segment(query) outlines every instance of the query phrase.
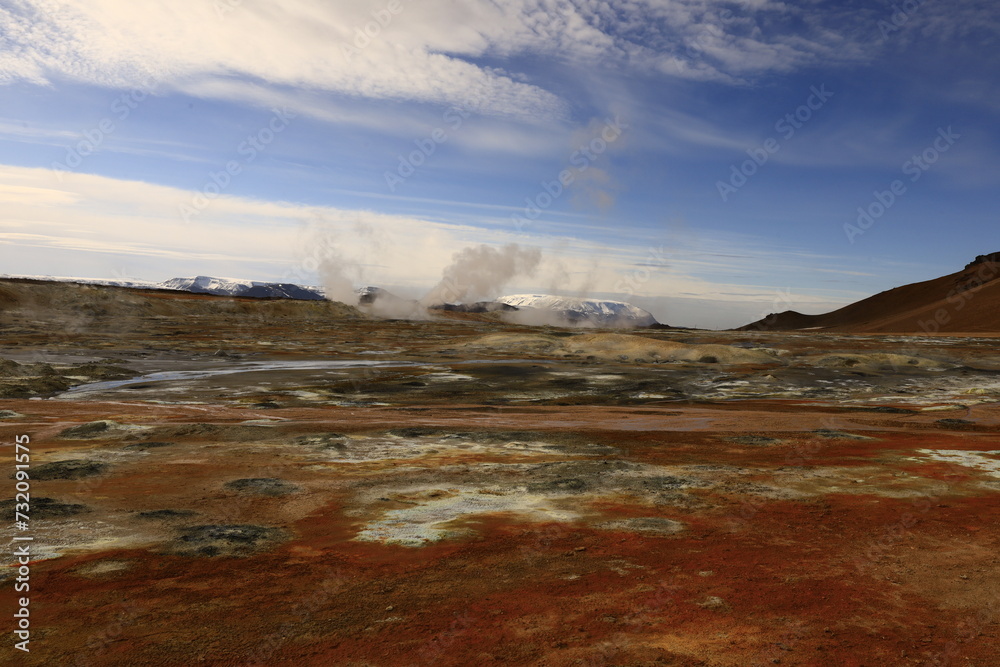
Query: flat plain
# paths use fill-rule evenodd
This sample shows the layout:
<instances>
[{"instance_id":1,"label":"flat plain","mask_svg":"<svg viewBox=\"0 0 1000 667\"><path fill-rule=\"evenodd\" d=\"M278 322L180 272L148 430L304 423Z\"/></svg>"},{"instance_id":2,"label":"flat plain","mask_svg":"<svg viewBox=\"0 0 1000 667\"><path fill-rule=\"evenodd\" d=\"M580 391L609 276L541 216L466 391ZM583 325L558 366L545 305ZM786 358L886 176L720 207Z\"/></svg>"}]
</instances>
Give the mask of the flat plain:
<instances>
[{"instance_id":1,"label":"flat plain","mask_svg":"<svg viewBox=\"0 0 1000 667\"><path fill-rule=\"evenodd\" d=\"M32 651L20 664L55 665L896 665L993 665L1000 610L1000 406L1000 351L991 335L921 335L663 329L622 331L514 326L485 315L453 313L422 321L383 321L337 303L246 299L5 280L0 341L0 434L6 452L20 433L32 438ZM4 530L12 538L13 480L7 481ZM14 609L13 568L8 568L0 597Z\"/></svg>"}]
</instances>

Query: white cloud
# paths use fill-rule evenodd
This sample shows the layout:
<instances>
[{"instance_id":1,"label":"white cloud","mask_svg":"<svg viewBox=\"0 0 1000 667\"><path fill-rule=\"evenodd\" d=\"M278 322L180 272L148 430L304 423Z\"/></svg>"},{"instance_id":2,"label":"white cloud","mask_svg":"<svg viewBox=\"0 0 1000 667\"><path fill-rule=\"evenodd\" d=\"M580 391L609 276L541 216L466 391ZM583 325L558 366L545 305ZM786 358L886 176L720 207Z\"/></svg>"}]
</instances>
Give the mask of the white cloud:
<instances>
[{"instance_id":1,"label":"white cloud","mask_svg":"<svg viewBox=\"0 0 1000 667\"><path fill-rule=\"evenodd\" d=\"M495 114L517 116L550 116L562 113L562 103L551 93L463 60L483 54L489 43L477 31L457 29L456 15L446 10L469 4L474 25L499 27L496 12L468 3L421 3L401 1L402 10L366 46L347 55L343 47L355 44L355 32L373 21L370 11L381 7L347 1L291 0L278 4L264 0L248 0L220 14L219 7L229 7L227 1L124 3L117 0L69 0L59 3L37 0L17 9L0 8L0 30L3 52L18 55L0 60L0 82L19 78L31 81L61 77L116 88L144 86L153 81L182 90L203 91L235 76L273 86L321 90L376 99L400 99L457 104Z\"/></svg>"},{"instance_id":2,"label":"white cloud","mask_svg":"<svg viewBox=\"0 0 1000 667\"><path fill-rule=\"evenodd\" d=\"M496 65L515 56L538 58L581 73L586 68L657 71L674 77L735 83L760 74L787 71L819 61L841 61L863 56L865 49L840 33L824 13L812 12L806 28L786 22L787 15L802 12L780 2L705 0L621 0L611 3L588 0L518 0L499 4L477 0L396 0L361 4L352 0L200 0L125 3L120 0L29 0L0 10L0 81L54 82L62 78L114 88L145 86L152 82L191 94L261 102L295 93L338 95L378 100L404 100L458 105L488 114L545 122L567 116L570 104L522 72L502 70ZM308 108L322 117L322 104L310 98ZM343 112L333 111L325 114L334 120ZM391 5L400 9L394 16L386 9Z\"/></svg>"}]
</instances>

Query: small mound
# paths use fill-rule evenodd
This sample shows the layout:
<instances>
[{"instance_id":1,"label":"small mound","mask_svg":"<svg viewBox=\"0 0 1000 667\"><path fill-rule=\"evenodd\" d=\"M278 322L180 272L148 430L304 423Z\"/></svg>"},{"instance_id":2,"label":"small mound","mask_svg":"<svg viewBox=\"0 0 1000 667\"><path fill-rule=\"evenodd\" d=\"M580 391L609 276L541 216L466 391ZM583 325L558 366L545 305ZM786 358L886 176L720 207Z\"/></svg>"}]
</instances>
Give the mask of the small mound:
<instances>
[{"instance_id":1,"label":"small mound","mask_svg":"<svg viewBox=\"0 0 1000 667\"><path fill-rule=\"evenodd\" d=\"M388 435L399 437L407 438L440 435L448 432L439 428L429 427L405 427L403 428L391 429L387 431Z\"/></svg>"},{"instance_id":2,"label":"small mound","mask_svg":"<svg viewBox=\"0 0 1000 667\"><path fill-rule=\"evenodd\" d=\"M147 437L168 440L176 438L187 438L210 437L216 439L232 441L250 441L271 438L274 434L272 427L259 425L194 423L189 424L173 425L158 427L150 431Z\"/></svg>"},{"instance_id":3,"label":"small mound","mask_svg":"<svg viewBox=\"0 0 1000 667\"><path fill-rule=\"evenodd\" d=\"M55 374L55 371L51 365L43 363L27 364L21 364L9 359L0 359L0 378L32 377L37 376L50 376Z\"/></svg>"},{"instance_id":4,"label":"small mound","mask_svg":"<svg viewBox=\"0 0 1000 667\"><path fill-rule=\"evenodd\" d=\"M661 340L632 334L594 333L566 337L543 334L489 334L461 344L467 350L500 352L508 354L527 355L542 355L562 357L590 357L613 361L656 362L681 362L727 364L776 364L781 363L775 350L714 344L694 345L678 342Z\"/></svg>"},{"instance_id":5,"label":"small mound","mask_svg":"<svg viewBox=\"0 0 1000 667\"><path fill-rule=\"evenodd\" d=\"M260 551L282 539L285 534L280 529L248 524L237 524L233 525L199 525L182 529L179 538L170 545L169 551L177 555L199 557L245 557Z\"/></svg>"},{"instance_id":6,"label":"small mound","mask_svg":"<svg viewBox=\"0 0 1000 667\"><path fill-rule=\"evenodd\" d=\"M655 535L673 535L685 530L684 524L678 521L657 517L637 517L603 522L596 525L597 528L608 530L645 533Z\"/></svg>"},{"instance_id":7,"label":"small mound","mask_svg":"<svg viewBox=\"0 0 1000 667\"><path fill-rule=\"evenodd\" d=\"M123 449L130 450L139 450L144 451L150 449L165 447L174 445L177 443L164 441L147 441L143 442L131 443L124 446Z\"/></svg>"},{"instance_id":8,"label":"small mound","mask_svg":"<svg viewBox=\"0 0 1000 667\"><path fill-rule=\"evenodd\" d=\"M133 432L141 427L120 424L112 420L100 420L67 428L60 432L57 437L64 439L93 439L118 436L124 433Z\"/></svg>"},{"instance_id":9,"label":"small mound","mask_svg":"<svg viewBox=\"0 0 1000 667\"><path fill-rule=\"evenodd\" d=\"M87 563L73 569L72 572L74 575L91 579L99 579L107 577L120 575L132 569L135 565L135 561L115 559L103 559Z\"/></svg>"},{"instance_id":10,"label":"small mound","mask_svg":"<svg viewBox=\"0 0 1000 667\"><path fill-rule=\"evenodd\" d=\"M294 439L294 443L301 446L316 447L322 450L328 450L333 449L339 451L343 451L347 449L348 436L337 433L328 433L315 435L301 436Z\"/></svg>"},{"instance_id":11,"label":"small mound","mask_svg":"<svg viewBox=\"0 0 1000 667\"><path fill-rule=\"evenodd\" d=\"M83 504L65 503L46 497L32 497L30 505L30 518L34 520L60 518L77 515L91 510ZM20 502L15 499L0 500L0 518L6 521L14 521L16 517L16 505Z\"/></svg>"},{"instance_id":12,"label":"small mound","mask_svg":"<svg viewBox=\"0 0 1000 667\"><path fill-rule=\"evenodd\" d=\"M566 345L574 350L581 349L587 354L606 359L621 359L622 355L634 360L643 360L730 364L771 364L780 363L775 351L764 349L749 349L741 347L716 344L693 345L672 341L667 341L628 334L616 334L601 333L581 335L566 341Z\"/></svg>"},{"instance_id":13,"label":"small mound","mask_svg":"<svg viewBox=\"0 0 1000 667\"><path fill-rule=\"evenodd\" d=\"M514 354L552 354L561 348L564 342L563 338L544 334L488 334L471 341L463 343L457 346L469 350L495 351Z\"/></svg>"},{"instance_id":14,"label":"small mound","mask_svg":"<svg viewBox=\"0 0 1000 667\"><path fill-rule=\"evenodd\" d=\"M159 520L168 520L184 518L196 515L197 513L191 510L160 509L162 510L155 510L139 512L137 516L142 519Z\"/></svg>"},{"instance_id":15,"label":"small mound","mask_svg":"<svg viewBox=\"0 0 1000 667\"><path fill-rule=\"evenodd\" d=\"M42 464L32 468L30 474L34 480L52 480L63 479L72 480L95 476L104 472L109 468L108 464L82 459L70 459Z\"/></svg>"},{"instance_id":16,"label":"small mound","mask_svg":"<svg viewBox=\"0 0 1000 667\"><path fill-rule=\"evenodd\" d=\"M780 439L758 435L744 435L728 438L728 440L737 444L752 446L771 446L779 444L782 442Z\"/></svg>"},{"instance_id":17,"label":"small mound","mask_svg":"<svg viewBox=\"0 0 1000 667\"><path fill-rule=\"evenodd\" d=\"M568 493L581 493L588 490L590 487L587 482L579 478L559 478L548 481L528 484L527 489L529 493L540 493L542 494L553 493L561 495Z\"/></svg>"},{"instance_id":18,"label":"small mound","mask_svg":"<svg viewBox=\"0 0 1000 667\"><path fill-rule=\"evenodd\" d=\"M122 379L134 377L135 373L125 368L94 362L74 366L58 365L58 369L49 363L26 363L22 364L6 359L0 359L0 398L27 398L57 394L83 382L89 381Z\"/></svg>"},{"instance_id":19,"label":"small mound","mask_svg":"<svg viewBox=\"0 0 1000 667\"><path fill-rule=\"evenodd\" d=\"M245 478L227 482L224 486L225 488L247 494L267 496L281 496L291 494L301 489L298 486L276 478Z\"/></svg>"},{"instance_id":20,"label":"small mound","mask_svg":"<svg viewBox=\"0 0 1000 667\"><path fill-rule=\"evenodd\" d=\"M897 372L911 370L946 370L956 367L949 363L916 356L888 353L874 353L868 354L861 353L857 354L834 354L815 356L802 358L801 361L808 365L826 368L845 369L870 372L879 371L886 371Z\"/></svg>"}]
</instances>

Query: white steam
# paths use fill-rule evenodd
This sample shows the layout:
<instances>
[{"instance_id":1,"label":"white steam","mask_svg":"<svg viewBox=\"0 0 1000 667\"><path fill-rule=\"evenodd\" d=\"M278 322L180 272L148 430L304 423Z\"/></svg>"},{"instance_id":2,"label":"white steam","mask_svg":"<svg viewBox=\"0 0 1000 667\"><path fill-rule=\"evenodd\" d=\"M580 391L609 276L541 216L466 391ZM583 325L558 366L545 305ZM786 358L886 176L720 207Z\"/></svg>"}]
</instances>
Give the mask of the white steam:
<instances>
[{"instance_id":1,"label":"white steam","mask_svg":"<svg viewBox=\"0 0 1000 667\"><path fill-rule=\"evenodd\" d=\"M489 245L482 244L461 250L453 255L452 262L443 272L440 282L429 291L420 302L427 306L490 299L494 298L502 292L503 287L516 277L533 276L542 260L542 253L538 248L522 247L517 244L508 244L498 249Z\"/></svg>"}]
</instances>

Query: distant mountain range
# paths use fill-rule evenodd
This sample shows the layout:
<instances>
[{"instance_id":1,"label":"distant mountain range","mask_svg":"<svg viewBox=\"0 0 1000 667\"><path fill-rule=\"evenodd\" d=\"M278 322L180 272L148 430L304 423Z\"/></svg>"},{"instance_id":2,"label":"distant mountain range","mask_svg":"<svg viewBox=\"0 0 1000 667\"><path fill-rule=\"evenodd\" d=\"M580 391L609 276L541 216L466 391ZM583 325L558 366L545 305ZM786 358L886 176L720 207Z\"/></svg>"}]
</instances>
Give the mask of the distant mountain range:
<instances>
[{"instance_id":1,"label":"distant mountain range","mask_svg":"<svg viewBox=\"0 0 1000 667\"><path fill-rule=\"evenodd\" d=\"M11 275L5 274L0 277L8 278L47 281L144 289L176 290L197 293L225 296L261 298L286 298L302 300L320 300L325 298L322 292L319 288L287 283L277 283L205 276L198 276L190 278L173 278L159 283L155 282L124 279L98 279L33 275Z\"/></svg>"},{"instance_id":2,"label":"distant mountain range","mask_svg":"<svg viewBox=\"0 0 1000 667\"><path fill-rule=\"evenodd\" d=\"M534 313L541 315L552 314L572 325L607 327L648 327L658 324L655 318L647 311L625 302L539 294L504 295L494 301L516 308L523 314Z\"/></svg>"},{"instance_id":3,"label":"distant mountain range","mask_svg":"<svg viewBox=\"0 0 1000 667\"><path fill-rule=\"evenodd\" d=\"M430 306L432 310L475 313L502 312L513 321L528 324L547 324L560 326L631 327L661 326L649 312L625 302L539 294L504 295L496 300L465 304L441 304ZM204 276L174 278L158 283L129 280L112 280L43 276L7 276L20 278L147 289L174 290L219 296L261 298L281 298L301 300L321 300L325 298L322 288L293 284ZM375 314L391 317L410 317L416 309L424 310L417 301L402 298L380 287L366 286L357 289L358 305L371 307Z\"/></svg>"},{"instance_id":4,"label":"distant mountain range","mask_svg":"<svg viewBox=\"0 0 1000 667\"><path fill-rule=\"evenodd\" d=\"M540 294L506 295L495 300L458 304L441 304L430 306L432 310L451 312L482 313L502 312L504 320L527 325L584 326L607 328L658 327L669 328L658 323L652 315L645 310L624 302Z\"/></svg>"},{"instance_id":5,"label":"distant mountain range","mask_svg":"<svg viewBox=\"0 0 1000 667\"><path fill-rule=\"evenodd\" d=\"M319 289L288 283L276 283L204 276L199 276L192 278L173 278L158 284L159 288L180 290L189 292L240 297L267 298L285 298L303 300L321 300L325 298Z\"/></svg>"},{"instance_id":6,"label":"distant mountain range","mask_svg":"<svg viewBox=\"0 0 1000 667\"><path fill-rule=\"evenodd\" d=\"M772 314L738 329L745 331L784 331L805 330L866 333L967 333L1000 331L1000 252L978 256L962 270L939 278L894 288L828 313L812 315L791 311ZM505 320L530 325L669 328L658 323L650 313L626 302L539 294L516 294L476 303L431 305L430 310L471 313L499 313ZM114 280L46 276L0 275L1 278L114 286L138 289L160 289L236 297L320 300L325 298L322 288L294 284L211 277L175 278L158 283L126 279ZM417 301L401 298L382 288L367 286L355 290L360 306L369 306L372 313L386 317L414 317L427 312Z\"/></svg>"}]
</instances>

